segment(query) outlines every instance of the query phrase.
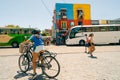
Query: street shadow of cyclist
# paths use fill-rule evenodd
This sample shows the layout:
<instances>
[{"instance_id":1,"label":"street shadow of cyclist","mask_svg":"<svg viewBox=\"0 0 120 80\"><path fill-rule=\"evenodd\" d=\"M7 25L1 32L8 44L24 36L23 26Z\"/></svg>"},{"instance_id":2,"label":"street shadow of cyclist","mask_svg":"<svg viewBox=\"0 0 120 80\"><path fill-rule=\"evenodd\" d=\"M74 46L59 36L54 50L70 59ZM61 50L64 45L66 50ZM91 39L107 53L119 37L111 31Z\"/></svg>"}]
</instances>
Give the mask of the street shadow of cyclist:
<instances>
[{"instance_id":1,"label":"street shadow of cyclist","mask_svg":"<svg viewBox=\"0 0 120 80\"><path fill-rule=\"evenodd\" d=\"M29 80L59 80L55 78L49 78L43 74L39 74L41 75L37 75L34 79L30 78L27 79Z\"/></svg>"},{"instance_id":2,"label":"street shadow of cyclist","mask_svg":"<svg viewBox=\"0 0 120 80\"><path fill-rule=\"evenodd\" d=\"M14 76L14 79L18 79L29 75L29 74L18 71L17 72L18 74Z\"/></svg>"},{"instance_id":3,"label":"street shadow of cyclist","mask_svg":"<svg viewBox=\"0 0 120 80\"><path fill-rule=\"evenodd\" d=\"M22 71L17 71L18 74L14 76L14 79L22 78L23 77L31 75L29 74L31 73L20 72ZM32 67L30 67L28 71L32 70Z\"/></svg>"},{"instance_id":4,"label":"street shadow of cyclist","mask_svg":"<svg viewBox=\"0 0 120 80\"><path fill-rule=\"evenodd\" d=\"M31 73L25 73L18 71L17 72L18 74L14 76L14 79L16 80L23 77L29 76L31 76L31 77L29 77L28 80L59 80L55 78L49 78L43 74L37 75L35 79L32 79L32 77L31 74L32 75Z\"/></svg>"}]
</instances>

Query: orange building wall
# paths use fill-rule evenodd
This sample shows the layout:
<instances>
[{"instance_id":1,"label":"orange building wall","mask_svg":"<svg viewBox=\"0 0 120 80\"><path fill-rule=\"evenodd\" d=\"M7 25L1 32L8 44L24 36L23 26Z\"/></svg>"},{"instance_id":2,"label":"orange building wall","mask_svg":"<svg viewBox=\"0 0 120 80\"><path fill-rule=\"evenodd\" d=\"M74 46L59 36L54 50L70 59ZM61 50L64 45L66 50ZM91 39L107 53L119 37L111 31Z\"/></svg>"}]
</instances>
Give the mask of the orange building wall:
<instances>
[{"instance_id":1,"label":"orange building wall","mask_svg":"<svg viewBox=\"0 0 120 80\"><path fill-rule=\"evenodd\" d=\"M83 25L91 25L91 20L83 20Z\"/></svg>"}]
</instances>

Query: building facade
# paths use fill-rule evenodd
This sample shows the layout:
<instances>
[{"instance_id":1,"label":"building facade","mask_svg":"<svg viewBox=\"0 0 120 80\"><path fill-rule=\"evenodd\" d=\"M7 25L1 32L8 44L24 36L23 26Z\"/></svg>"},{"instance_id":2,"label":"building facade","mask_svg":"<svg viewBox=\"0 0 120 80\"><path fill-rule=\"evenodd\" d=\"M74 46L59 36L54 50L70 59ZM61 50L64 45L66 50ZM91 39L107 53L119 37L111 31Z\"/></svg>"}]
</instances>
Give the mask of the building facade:
<instances>
[{"instance_id":1,"label":"building facade","mask_svg":"<svg viewBox=\"0 0 120 80\"><path fill-rule=\"evenodd\" d=\"M56 3L54 13L53 19L53 23L52 32L53 36L55 39L56 44L65 44L65 40L69 29L74 26L81 25L90 25L91 23L91 17L90 8L90 4L74 4L60 3Z\"/></svg>"}]
</instances>

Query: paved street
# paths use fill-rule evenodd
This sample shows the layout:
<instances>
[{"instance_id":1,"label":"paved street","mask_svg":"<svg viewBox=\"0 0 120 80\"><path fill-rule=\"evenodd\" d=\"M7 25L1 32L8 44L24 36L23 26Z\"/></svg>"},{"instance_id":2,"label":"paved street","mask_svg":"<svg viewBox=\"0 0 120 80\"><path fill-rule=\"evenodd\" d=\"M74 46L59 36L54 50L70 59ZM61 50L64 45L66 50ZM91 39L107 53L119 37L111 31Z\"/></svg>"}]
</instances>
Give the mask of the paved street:
<instances>
[{"instance_id":1,"label":"paved street","mask_svg":"<svg viewBox=\"0 0 120 80\"><path fill-rule=\"evenodd\" d=\"M49 79L45 77L45 76L41 74L41 69L37 69L37 73L39 74L39 79L37 80L120 80L120 47L119 45L113 46L96 46L96 51L94 52L94 56L95 54L96 58L91 58L90 59L89 54L84 53L84 47L74 46L56 46L50 45L52 46L47 46L46 49L52 52L57 53L57 57L56 57L59 62L61 67L61 71L59 75L54 79ZM18 48L0 48L0 80L31 80L29 79L31 76L32 70L27 72L27 74L22 74L24 73L19 72L18 63L18 59L20 54Z\"/></svg>"}]
</instances>

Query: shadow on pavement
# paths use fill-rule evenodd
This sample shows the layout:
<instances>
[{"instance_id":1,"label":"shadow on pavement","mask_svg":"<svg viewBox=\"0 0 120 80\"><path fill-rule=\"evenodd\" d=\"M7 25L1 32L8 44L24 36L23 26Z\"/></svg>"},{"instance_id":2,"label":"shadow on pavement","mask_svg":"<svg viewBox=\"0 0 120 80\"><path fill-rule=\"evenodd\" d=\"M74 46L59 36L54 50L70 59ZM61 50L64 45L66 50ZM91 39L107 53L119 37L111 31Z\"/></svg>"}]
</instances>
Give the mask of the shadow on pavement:
<instances>
[{"instance_id":1,"label":"shadow on pavement","mask_svg":"<svg viewBox=\"0 0 120 80\"><path fill-rule=\"evenodd\" d=\"M93 59L97 59L97 57L95 56L88 56L88 57Z\"/></svg>"},{"instance_id":2,"label":"shadow on pavement","mask_svg":"<svg viewBox=\"0 0 120 80\"><path fill-rule=\"evenodd\" d=\"M18 79L24 77L29 75L26 73L24 73L17 71L18 74L14 76L14 79Z\"/></svg>"},{"instance_id":3,"label":"shadow on pavement","mask_svg":"<svg viewBox=\"0 0 120 80\"><path fill-rule=\"evenodd\" d=\"M59 79L53 78L49 78L43 74L37 75L35 79L32 79L32 74L30 73L25 73L17 71L18 74L14 76L14 79L16 80L20 78L26 77L27 76L31 76L27 79L30 80L57 80Z\"/></svg>"},{"instance_id":4,"label":"shadow on pavement","mask_svg":"<svg viewBox=\"0 0 120 80\"><path fill-rule=\"evenodd\" d=\"M32 78L28 78L28 80L59 80L55 78L49 78L43 74L39 74L41 75L37 75L37 77L33 79Z\"/></svg>"}]
</instances>

